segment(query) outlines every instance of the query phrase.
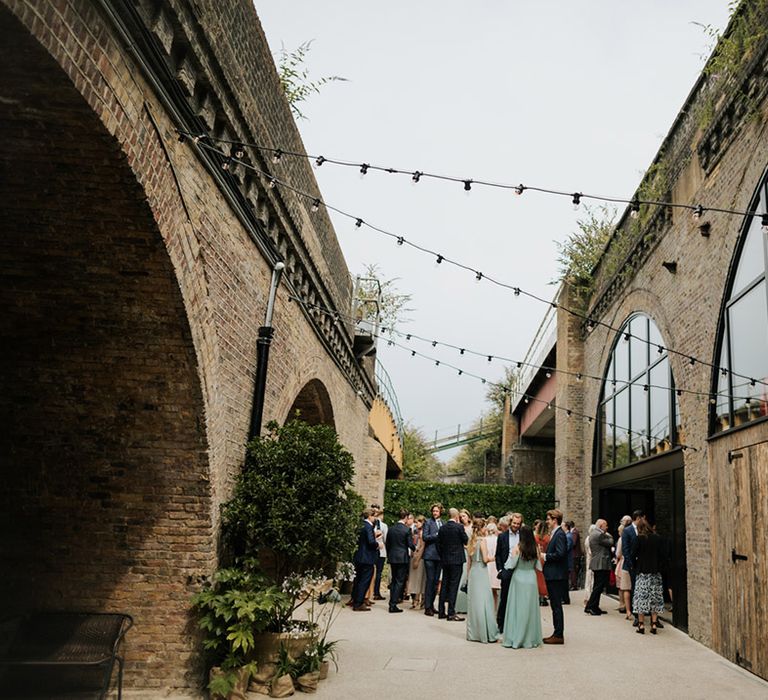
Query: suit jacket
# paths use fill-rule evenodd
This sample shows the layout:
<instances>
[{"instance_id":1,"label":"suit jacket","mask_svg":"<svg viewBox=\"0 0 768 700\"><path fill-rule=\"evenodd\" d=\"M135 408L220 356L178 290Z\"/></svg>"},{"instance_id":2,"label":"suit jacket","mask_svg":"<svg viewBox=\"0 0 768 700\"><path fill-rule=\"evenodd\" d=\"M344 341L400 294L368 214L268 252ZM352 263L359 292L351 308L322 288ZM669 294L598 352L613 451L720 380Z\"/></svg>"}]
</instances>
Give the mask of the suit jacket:
<instances>
[{"instance_id":1,"label":"suit jacket","mask_svg":"<svg viewBox=\"0 0 768 700\"><path fill-rule=\"evenodd\" d=\"M407 564L409 561L409 550L415 549L410 529L404 524L399 522L388 529L386 541L386 549L390 564Z\"/></svg>"},{"instance_id":2,"label":"suit jacket","mask_svg":"<svg viewBox=\"0 0 768 700\"><path fill-rule=\"evenodd\" d=\"M635 567L635 563L637 547L637 534L633 525L631 524L624 528L621 537L623 560L622 570L632 572Z\"/></svg>"},{"instance_id":3,"label":"suit jacket","mask_svg":"<svg viewBox=\"0 0 768 700\"><path fill-rule=\"evenodd\" d=\"M466 562L466 554L464 548L468 541L468 538L463 526L455 521L449 520L446 524L441 527L438 536L438 544L441 564L446 565L460 565Z\"/></svg>"},{"instance_id":4,"label":"suit jacket","mask_svg":"<svg viewBox=\"0 0 768 700\"><path fill-rule=\"evenodd\" d=\"M422 529L422 538L425 544L424 552L421 559L439 561L441 557L438 547L438 532L442 528L443 524L441 520L435 520L431 518L426 520Z\"/></svg>"},{"instance_id":5,"label":"suit jacket","mask_svg":"<svg viewBox=\"0 0 768 700\"><path fill-rule=\"evenodd\" d=\"M603 571L612 569L612 553L611 551L614 541L612 536L597 528L589 537L589 543L591 555L589 569L593 571Z\"/></svg>"},{"instance_id":6,"label":"suit jacket","mask_svg":"<svg viewBox=\"0 0 768 700\"><path fill-rule=\"evenodd\" d=\"M378 543L374 533L374 528L372 524L365 519L358 533L358 546L353 559L353 564L364 565L375 565L379 557Z\"/></svg>"},{"instance_id":7,"label":"suit jacket","mask_svg":"<svg viewBox=\"0 0 768 700\"><path fill-rule=\"evenodd\" d=\"M543 575L546 580L568 580L568 554L567 537L562 528L558 527L553 531L546 553L546 559L543 566Z\"/></svg>"},{"instance_id":8,"label":"suit jacket","mask_svg":"<svg viewBox=\"0 0 768 700\"><path fill-rule=\"evenodd\" d=\"M495 561L497 572L497 578L504 580L507 579L511 579L513 571L511 570L505 569L505 564L509 556L510 551L509 542L509 532L508 530L503 533L500 533L497 538L497 544L495 556Z\"/></svg>"}]
</instances>

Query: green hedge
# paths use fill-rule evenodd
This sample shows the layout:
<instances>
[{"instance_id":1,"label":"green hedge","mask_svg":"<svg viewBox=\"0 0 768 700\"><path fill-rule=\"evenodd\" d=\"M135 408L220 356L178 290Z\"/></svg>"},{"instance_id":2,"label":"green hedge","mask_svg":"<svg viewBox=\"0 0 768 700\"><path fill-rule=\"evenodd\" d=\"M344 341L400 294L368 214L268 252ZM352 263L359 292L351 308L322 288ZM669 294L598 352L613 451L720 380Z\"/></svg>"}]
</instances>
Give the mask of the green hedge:
<instances>
[{"instance_id":1,"label":"green hedge","mask_svg":"<svg viewBox=\"0 0 768 700\"><path fill-rule=\"evenodd\" d=\"M531 523L538 518L543 518L547 510L554 507L554 486L531 485L517 486L490 484L449 484L395 480L387 480L385 488L384 504L385 512L385 521L389 524L396 522L398 513L401 508L409 509L415 514L422 514L429 518L429 509L432 503L441 502L446 510L452 506L458 509L465 508L472 513L479 512L498 517L510 511L523 513L525 523Z\"/></svg>"}]
</instances>

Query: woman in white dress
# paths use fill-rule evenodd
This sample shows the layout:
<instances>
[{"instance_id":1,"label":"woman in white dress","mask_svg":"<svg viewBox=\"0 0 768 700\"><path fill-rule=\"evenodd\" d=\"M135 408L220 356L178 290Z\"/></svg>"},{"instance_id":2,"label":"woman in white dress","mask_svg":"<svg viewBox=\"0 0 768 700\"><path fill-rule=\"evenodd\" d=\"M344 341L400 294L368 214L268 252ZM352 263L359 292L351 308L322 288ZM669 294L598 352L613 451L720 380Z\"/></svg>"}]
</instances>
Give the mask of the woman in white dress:
<instances>
[{"instance_id":1,"label":"woman in white dress","mask_svg":"<svg viewBox=\"0 0 768 700\"><path fill-rule=\"evenodd\" d=\"M594 577L593 571L589 568L591 557L591 551L589 541L591 534L596 531L597 527L596 524L591 524L584 542L585 562L585 568L586 574L585 578L584 605L586 607L593 587Z\"/></svg>"},{"instance_id":2,"label":"woman in white dress","mask_svg":"<svg viewBox=\"0 0 768 700\"><path fill-rule=\"evenodd\" d=\"M487 568L494 600L494 606L498 608L498 599L501 582L497 575L497 570L495 562L495 558L498 536L498 529L495 523L489 522L486 526L487 535L485 541L488 555L494 559L487 564Z\"/></svg>"}]
</instances>

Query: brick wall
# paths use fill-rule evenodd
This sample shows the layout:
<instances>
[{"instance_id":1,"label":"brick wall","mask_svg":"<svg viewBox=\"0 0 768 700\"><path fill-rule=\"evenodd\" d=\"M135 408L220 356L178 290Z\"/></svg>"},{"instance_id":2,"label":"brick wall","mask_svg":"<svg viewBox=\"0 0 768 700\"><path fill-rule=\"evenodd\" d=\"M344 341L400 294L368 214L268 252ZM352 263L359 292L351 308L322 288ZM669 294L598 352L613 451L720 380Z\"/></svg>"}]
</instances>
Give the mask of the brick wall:
<instances>
[{"instance_id":1,"label":"brick wall","mask_svg":"<svg viewBox=\"0 0 768 700\"><path fill-rule=\"evenodd\" d=\"M243 455L250 414L258 326L263 322L271 269L236 211L190 147L176 139L174 122L97 6L89 1L6 0L0 3L3 101L0 105L2 214L7 241L0 255L3 353L0 409L5 430L0 455L5 484L0 513L6 526L2 549L3 587L7 601L66 608L119 609L135 615L137 624L128 637L126 683L131 688L198 690L202 683L202 665L187 608L197 578L216 566L219 504L226 499ZM304 385L316 380L327 392L337 433L356 459L357 479L367 498L383 491L384 469L367 433L368 409L349 375L350 328L330 329L291 301L284 285L277 298L264 418L283 421ZM174 21L171 4L156 4L150 21L167 29L169 51L181 19L202 46L218 7L227 23L233 12L245 13L237 31L230 30L221 65L195 66L240 106L235 118L249 122L253 132L276 141L299 139L282 95L274 96L276 75L250 3L237 1L198 10L202 3L177 3ZM286 284L297 285L309 274L328 301L345 305L350 294L348 273L327 217L310 218L298 201L257 192L253 200L288 264ZM261 78L244 89L239 67L256 51ZM297 166L300 186L316 187L309 167ZM289 250L288 233L305 246Z\"/></svg>"}]
</instances>

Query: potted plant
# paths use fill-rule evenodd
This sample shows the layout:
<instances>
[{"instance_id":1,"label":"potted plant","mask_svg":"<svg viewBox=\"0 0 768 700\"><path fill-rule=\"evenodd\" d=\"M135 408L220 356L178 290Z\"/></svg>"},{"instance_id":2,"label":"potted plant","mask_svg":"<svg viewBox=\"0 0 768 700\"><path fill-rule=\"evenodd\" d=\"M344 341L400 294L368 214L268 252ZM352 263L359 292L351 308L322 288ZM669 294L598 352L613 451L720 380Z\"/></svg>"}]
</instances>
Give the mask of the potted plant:
<instances>
[{"instance_id":1,"label":"potted plant","mask_svg":"<svg viewBox=\"0 0 768 700\"><path fill-rule=\"evenodd\" d=\"M250 676L258 668L253 658L256 635L273 625L275 619L290 602L289 597L279 588L273 585L258 571L256 562L250 559L237 561L235 566L218 570L204 585L202 590L193 597L192 604L199 617L198 624L205 634L203 646L209 655L212 668L209 685L209 690L214 697L234 698L246 690Z\"/></svg>"},{"instance_id":2,"label":"potted plant","mask_svg":"<svg viewBox=\"0 0 768 700\"><path fill-rule=\"evenodd\" d=\"M338 562L351 561L364 500L351 488L354 471L353 456L340 444L334 429L324 425L311 426L296 418L282 426L270 421L265 436L255 438L249 443L244 466L236 481L233 498L222 507L223 532L233 551L240 555L258 558L264 571L278 584L293 572L320 571L332 577Z\"/></svg>"},{"instance_id":3,"label":"potted plant","mask_svg":"<svg viewBox=\"0 0 768 700\"><path fill-rule=\"evenodd\" d=\"M270 696L279 698L286 697L293 694L295 690L293 683L293 677L296 671L296 664L294 659L289 652L285 645L281 645L279 651L275 667L275 672L270 687Z\"/></svg>"}]
</instances>

